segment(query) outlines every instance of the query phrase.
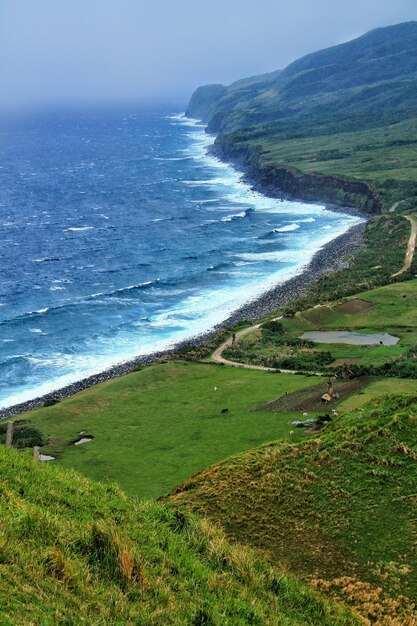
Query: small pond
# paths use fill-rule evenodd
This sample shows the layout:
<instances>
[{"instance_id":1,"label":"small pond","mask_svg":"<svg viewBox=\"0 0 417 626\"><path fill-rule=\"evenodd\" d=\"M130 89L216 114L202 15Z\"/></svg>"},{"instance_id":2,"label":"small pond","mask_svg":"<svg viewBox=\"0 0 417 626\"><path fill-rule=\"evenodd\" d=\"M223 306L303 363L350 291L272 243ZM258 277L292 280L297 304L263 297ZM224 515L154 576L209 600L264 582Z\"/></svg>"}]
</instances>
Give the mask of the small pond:
<instances>
[{"instance_id":1,"label":"small pond","mask_svg":"<svg viewBox=\"0 0 417 626\"><path fill-rule=\"evenodd\" d=\"M397 345L399 338L386 333L382 334L365 334L348 331L336 331L316 331L306 332L300 337L318 343L325 343L332 344L341 343L353 345L377 345L381 344L387 346Z\"/></svg>"},{"instance_id":2,"label":"small pond","mask_svg":"<svg viewBox=\"0 0 417 626\"><path fill-rule=\"evenodd\" d=\"M83 437L78 440L74 442L74 445L81 445L88 442L92 441L92 437Z\"/></svg>"}]
</instances>

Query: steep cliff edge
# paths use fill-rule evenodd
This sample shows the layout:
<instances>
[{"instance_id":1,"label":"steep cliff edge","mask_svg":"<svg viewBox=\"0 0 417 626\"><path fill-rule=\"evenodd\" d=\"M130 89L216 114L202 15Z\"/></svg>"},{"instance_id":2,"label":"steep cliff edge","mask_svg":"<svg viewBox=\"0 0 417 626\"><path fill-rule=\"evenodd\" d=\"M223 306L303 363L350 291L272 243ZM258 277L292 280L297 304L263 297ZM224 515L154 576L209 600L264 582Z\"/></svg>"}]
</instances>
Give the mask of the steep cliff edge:
<instances>
[{"instance_id":1,"label":"steep cliff edge","mask_svg":"<svg viewBox=\"0 0 417 626\"><path fill-rule=\"evenodd\" d=\"M212 152L221 159L232 163L243 169L248 179L254 186L270 196L321 202L338 206L355 208L368 214L379 214L382 209L382 200L378 193L369 186L366 182L352 178L335 175L324 175L317 173L305 173L284 164L273 164L264 162L262 150L239 144L235 145L225 136L220 135L216 140Z\"/></svg>"},{"instance_id":2,"label":"steep cliff edge","mask_svg":"<svg viewBox=\"0 0 417 626\"><path fill-rule=\"evenodd\" d=\"M193 94L186 111L186 116L192 118L207 122L210 116L210 112L215 104L225 93L227 88L220 84L213 84L199 87Z\"/></svg>"}]
</instances>

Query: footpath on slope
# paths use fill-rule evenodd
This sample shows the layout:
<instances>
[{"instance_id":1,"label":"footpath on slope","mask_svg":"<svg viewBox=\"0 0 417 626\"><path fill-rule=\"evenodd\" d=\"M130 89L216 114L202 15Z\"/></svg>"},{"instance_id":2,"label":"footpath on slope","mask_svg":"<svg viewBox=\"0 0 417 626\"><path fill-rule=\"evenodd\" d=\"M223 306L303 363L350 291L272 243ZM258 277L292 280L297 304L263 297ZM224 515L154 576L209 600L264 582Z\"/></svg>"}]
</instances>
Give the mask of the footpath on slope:
<instances>
[{"instance_id":1,"label":"footpath on slope","mask_svg":"<svg viewBox=\"0 0 417 626\"><path fill-rule=\"evenodd\" d=\"M413 260L415 250L417 234L417 221L415 217L408 215L404 216L411 224L411 231L408 243L403 266L399 271L391 275L391 277L399 276L409 269Z\"/></svg>"},{"instance_id":2,"label":"footpath on slope","mask_svg":"<svg viewBox=\"0 0 417 626\"><path fill-rule=\"evenodd\" d=\"M229 338L218 347L212 354L211 359L214 363L247 369L266 371L277 372L291 374L297 374L296 370L278 369L269 367L238 362L226 359L222 356L225 349L241 339L244 336L258 329L263 325L260 323L248 327L236 333L234 341L233 340L233 336ZM272 320L274 321L282 319L282 315ZM321 375L319 372L310 372L315 375Z\"/></svg>"},{"instance_id":3,"label":"footpath on slope","mask_svg":"<svg viewBox=\"0 0 417 626\"><path fill-rule=\"evenodd\" d=\"M211 360L216 363L235 367L239 367L247 369L253 369L267 371L277 371L273 368L265 367L232 361L225 359L222 355L225 349L230 346L235 342L240 340L244 336L260 328L262 323L258 323L258 324L251 326L240 331L235 334L235 341L233 341L233 337L229 338L216 349L211 356ZM281 319L282 315L281 317L275 319Z\"/></svg>"}]
</instances>

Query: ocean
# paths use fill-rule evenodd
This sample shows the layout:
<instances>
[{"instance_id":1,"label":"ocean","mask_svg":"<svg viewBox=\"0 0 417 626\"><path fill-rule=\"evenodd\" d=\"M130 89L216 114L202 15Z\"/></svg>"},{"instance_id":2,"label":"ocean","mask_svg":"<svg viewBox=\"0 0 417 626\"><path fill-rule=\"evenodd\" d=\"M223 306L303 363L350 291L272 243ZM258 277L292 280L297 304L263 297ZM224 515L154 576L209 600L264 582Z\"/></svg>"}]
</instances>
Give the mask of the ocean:
<instances>
[{"instance_id":1,"label":"ocean","mask_svg":"<svg viewBox=\"0 0 417 626\"><path fill-rule=\"evenodd\" d=\"M206 153L214 138L206 135L203 126L166 107L147 109L50 111L0 120L0 408L23 402L139 355L155 352L208 330L246 302L298 273L322 246L362 220L356 216L326 210L323 206L268 198L252 190L237 170Z\"/></svg>"}]
</instances>

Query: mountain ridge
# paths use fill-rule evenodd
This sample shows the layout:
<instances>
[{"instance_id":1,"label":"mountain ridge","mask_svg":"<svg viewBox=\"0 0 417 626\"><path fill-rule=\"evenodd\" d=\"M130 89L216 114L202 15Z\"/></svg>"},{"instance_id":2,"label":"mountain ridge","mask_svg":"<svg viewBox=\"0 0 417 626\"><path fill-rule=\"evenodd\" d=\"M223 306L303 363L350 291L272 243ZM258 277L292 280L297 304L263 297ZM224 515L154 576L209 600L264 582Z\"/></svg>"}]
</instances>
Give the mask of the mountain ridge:
<instances>
[{"instance_id":1,"label":"mountain ridge","mask_svg":"<svg viewBox=\"0 0 417 626\"><path fill-rule=\"evenodd\" d=\"M314 114L349 113L364 111L412 108L416 111L417 81L417 21L410 22L374 29L351 41L311 53L294 61L281 70L236 81L227 87L222 85L209 85L198 88L194 93L186 112L186 116L199 118L207 124L207 132L222 133L282 119Z\"/></svg>"}]
</instances>

